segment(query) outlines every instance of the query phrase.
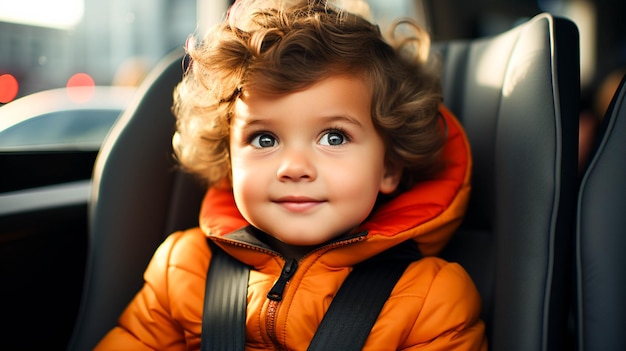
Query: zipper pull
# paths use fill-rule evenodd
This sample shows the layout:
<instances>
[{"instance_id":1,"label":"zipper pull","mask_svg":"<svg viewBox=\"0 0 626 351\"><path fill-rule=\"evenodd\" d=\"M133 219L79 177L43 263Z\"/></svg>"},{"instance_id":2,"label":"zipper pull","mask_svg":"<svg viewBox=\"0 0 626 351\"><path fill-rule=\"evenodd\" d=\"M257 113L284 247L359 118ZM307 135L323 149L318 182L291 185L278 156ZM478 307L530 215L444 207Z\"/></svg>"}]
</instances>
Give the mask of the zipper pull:
<instances>
[{"instance_id":1,"label":"zipper pull","mask_svg":"<svg viewBox=\"0 0 626 351\"><path fill-rule=\"evenodd\" d=\"M271 289L266 296L271 300L276 301L281 301L283 296L282 295L287 283L291 278L294 274L298 267L297 260L290 257L285 263L281 272L280 276Z\"/></svg>"}]
</instances>

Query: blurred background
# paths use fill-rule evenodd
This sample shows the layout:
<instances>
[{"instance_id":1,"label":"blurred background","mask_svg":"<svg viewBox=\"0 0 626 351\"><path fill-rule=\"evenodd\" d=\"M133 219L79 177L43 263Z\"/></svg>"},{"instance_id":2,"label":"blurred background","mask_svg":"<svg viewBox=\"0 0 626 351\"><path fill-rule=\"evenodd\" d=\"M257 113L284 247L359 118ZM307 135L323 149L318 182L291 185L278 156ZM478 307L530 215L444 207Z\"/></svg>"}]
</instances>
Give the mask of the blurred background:
<instances>
[{"instance_id":1,"label":"blurred background","mask_svg":"<svg viewBox=\"0 0 626 351\"><path fill-rule=\"evenodd\" d=\"M38 91L65 86L71 77L78 73L87 73L97 85L136 85L155 62L168 51L183 44L187 35L196 29L196 0L60 0L52 1L24 0L20 1L0 0L0 74L11 74L19 84L16 98Z\"/></svg>"},{"instance_id":2,"label":"blurred background","mask_svg":"<svg viewBox=\"0 0 626 351\"><path fill-rule=\"evenodd\" d=\"M184 44L188 35L198 30L202 31L222 17L229 1L203 0L55 0L0 0L0 68L2 96L0 104L38 91L66 86L70 78L77 73L85 73L91 77L96 85L136 85L155 62L169 51ZM574 19L581 31L583 72L583 88L587 88L607 70L623 65L626 59L626 22L621 18L626 11L626 2L618 0L369 0L371 8L376 20L383 21L399 16L410 16L416 18L430 29L435 41L491 35L502 31L523 20L540 12L547 11ZM8 75L14 78L10 83Z\"/></svg>"},{"instance_id":3,"label":"blurred background","mask_svg":"<svg viewBox=\"0 0 626 351\"><path fill-rule=\"evenodd\" d=\"M222 17L232 0L55 0L0 0L0 107L21 97L46 90L75 86L136 87L160 58L170 51L183 45L190 34L200 35ZM617 83L626 70L626 21L622 18L626 11L626 1L616 0L335 0L344 3L367 3L373 18L383 26L396 17L409 16L419 21L430 31L434 41L480 37L497 34L541 12L547 12L572 19L579 27L581 42L581 164L585 164L587 146L596 131ZM11 112L12 118L0 113L0 139L11 140L4 143L0 140L0 147L31 145L36 139L68 142L67 131L58 131L58 135L42 137L43 122L20 128L14 126L43 115L22 110ZM89 106L70 106L72 102L57 106L49 106L47 110L83 109L72 117L64 117L68 125L95 107ZM98 143L114 120L109 119L98 132L90 131L94 143ZM125 103L108 106L112 115L122 110ZM58 98L40 96L39 100L47 103ZM49 117L48 125L57 123L58 117ZM127 91L115 95L132 95ZM19 144L13 140L25 140Z\"/></svg>"}]
</instances>

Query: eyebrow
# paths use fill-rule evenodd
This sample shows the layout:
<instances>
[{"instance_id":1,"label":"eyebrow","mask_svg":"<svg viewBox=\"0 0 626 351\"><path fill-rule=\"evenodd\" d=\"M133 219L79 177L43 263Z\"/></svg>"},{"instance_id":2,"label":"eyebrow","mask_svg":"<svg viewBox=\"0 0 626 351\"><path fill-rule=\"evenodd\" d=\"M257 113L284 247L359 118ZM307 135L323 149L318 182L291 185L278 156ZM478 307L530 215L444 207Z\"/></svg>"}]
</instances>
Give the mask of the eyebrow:
<instances>
[{"instance_id":1,"label":"eyebrow","mask_svg":"<svg viewBox=\"0 0 626 351\"><path fill-rule=\"evenodd\" d=\"M343 121L356 126L361 127L362 127L362 123L356 118L349 115L334 115L326 117L322 117L330 121Z\"/></svg>"},{"instance_id":2,"label":"eyebrow","mask_svg":"<svg viewBox=\"0 0 626 351\"><path fill-rule=\"evenodd\" d=\"M264 126L270 126L275 123L271 118L260 118L253 116L249 115L245 117L239 116L237 119L240 121L242 128L254 127L259 125ZM343 122L351 124L358 127L363 127L362 123L356 118L349 115L342 114L338 115L331 115L319 117L327 123L334 122Z\"/></svg>"}]
</instances>

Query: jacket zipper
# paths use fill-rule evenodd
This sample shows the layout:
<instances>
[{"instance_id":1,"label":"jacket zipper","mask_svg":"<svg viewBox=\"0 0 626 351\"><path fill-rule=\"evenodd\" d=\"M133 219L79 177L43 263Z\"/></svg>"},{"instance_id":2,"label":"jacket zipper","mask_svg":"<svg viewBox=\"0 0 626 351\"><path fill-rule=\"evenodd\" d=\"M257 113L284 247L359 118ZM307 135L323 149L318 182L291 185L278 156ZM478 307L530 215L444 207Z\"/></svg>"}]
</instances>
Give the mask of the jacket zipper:
<instances>
[{"instance_id":1,"label":"jacket zipper","mask_svg":"<svg viewBox=\"0 0 626 351\"><path fill-rule=\"evenodd\" d=\"M276 320L280 303L283 297L284 290L298 268L298 260L291 258L286 260L281 272L281 275L271 288L267 295L269 302L267 311L266 328L267 333L272 342L281 350L285 349L279 341L276 334ZM364 240L366 232L361 235L347 239L343 239L329 243L314 250L316 251L359 241ZM254 250L268 253L275 256L279 253L256 246L243 243L224 240L218 237L215 240L227 242L232 245L249 248Z\"/></svg>"},{"instance_id":2,"label":"jacket zipper","mask_svg":"<svg viewBox=\"0 0 626 351\"><path fill-rule=\"evenodd\" d=\"M280 276L268 293L267 296L270 301L269 302L267 311L266 328L268 335L275 345L283 349L276 335L276 319L278 312L278 308L283 296L284 291L289 281L293 277L298 267L297 259L289 258L285 263L282 269Z\"/></svg>"},{"instance_id":3,"label":"jacket zipper","mask_svg":"<svg viewBox=\"0 0 626 351\"><path fill-rule=\"evenodd\" d=\"M268 293L267 296L270 300L280 302L282 299L284 290L287 284L297 269L298 265L297 260L290 257L285 263L282 269L280 276L271 289Z\"/></svg>"}]
</instances>

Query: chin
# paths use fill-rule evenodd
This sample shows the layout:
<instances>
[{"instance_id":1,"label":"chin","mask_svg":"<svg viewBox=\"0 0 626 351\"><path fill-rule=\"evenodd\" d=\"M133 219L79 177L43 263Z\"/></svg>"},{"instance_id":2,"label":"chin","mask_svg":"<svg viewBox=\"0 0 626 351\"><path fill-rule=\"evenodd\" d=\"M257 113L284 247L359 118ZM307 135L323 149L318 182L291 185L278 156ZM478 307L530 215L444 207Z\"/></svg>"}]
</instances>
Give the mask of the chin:
<instances>
[{"instance_id":1,"label":"chin","mask_svg":"<svg viewBox=\"0 0 626 351\"><path fill-rule=\"evenodd\" d=\"M306 247L313 247L321 245L327 242L328 240L321 241L317 240L301 240L295 239L293 240L284 240L283 243L287 245L293 246Z\"/></svg>"}]
</instances>

